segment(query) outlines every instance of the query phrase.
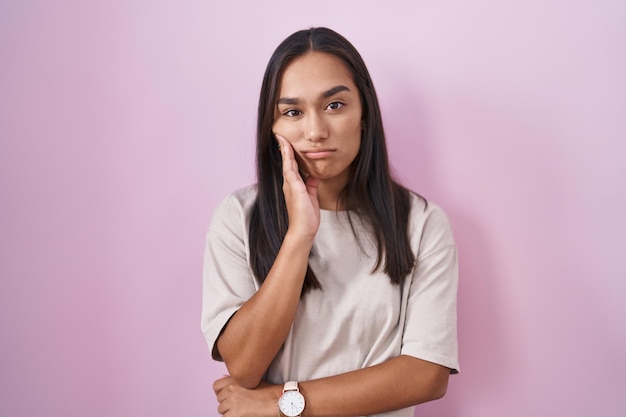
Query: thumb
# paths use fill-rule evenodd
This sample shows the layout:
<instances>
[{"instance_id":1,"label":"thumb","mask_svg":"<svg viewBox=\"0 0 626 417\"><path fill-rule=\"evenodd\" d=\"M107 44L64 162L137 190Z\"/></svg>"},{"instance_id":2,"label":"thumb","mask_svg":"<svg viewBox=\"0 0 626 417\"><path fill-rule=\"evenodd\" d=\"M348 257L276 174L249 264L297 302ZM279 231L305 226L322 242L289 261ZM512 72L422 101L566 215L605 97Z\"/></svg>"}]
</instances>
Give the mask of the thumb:
<instances>
[{"instance_id":1,"label":"thumb","mask_svg":"<svg viewBox=\"0 0 626 417\"><path fill-rule=\"evenodd\" d=\"M318 193L318 189L320 182L319 178L316 178L312 176L309 176L306 180L305 184L306 184L307 191L310 196L316 198L317 200Z\"/></svg>"}]
</instances>

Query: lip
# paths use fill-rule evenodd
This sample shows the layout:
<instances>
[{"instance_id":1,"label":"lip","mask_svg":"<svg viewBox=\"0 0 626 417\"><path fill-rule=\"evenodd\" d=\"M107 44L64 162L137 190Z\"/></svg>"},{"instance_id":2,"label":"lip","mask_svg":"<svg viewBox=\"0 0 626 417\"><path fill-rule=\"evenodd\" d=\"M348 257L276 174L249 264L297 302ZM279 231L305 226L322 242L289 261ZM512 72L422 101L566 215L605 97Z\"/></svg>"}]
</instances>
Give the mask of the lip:
<instances>
[{"instance_id":1,"label":"lip","mask_svg":"<svg viewBox=\"0 0 626 417\"><path fill-rule=\"evenodd\" d=\"M302 156L308 159L316 160L319 159L324 159L330 157L335 151L335 149L325 148L321 148L319 149L311 149L303 151L302 152Z\"/></svg>"}]
</instances>

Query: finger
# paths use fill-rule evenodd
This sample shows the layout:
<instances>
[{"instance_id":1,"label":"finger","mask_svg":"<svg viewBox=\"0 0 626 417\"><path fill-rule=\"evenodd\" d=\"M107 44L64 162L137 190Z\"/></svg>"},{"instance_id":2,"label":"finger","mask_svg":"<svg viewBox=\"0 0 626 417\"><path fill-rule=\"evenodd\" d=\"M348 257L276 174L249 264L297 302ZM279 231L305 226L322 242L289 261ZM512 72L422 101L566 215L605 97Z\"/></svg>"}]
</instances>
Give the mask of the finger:
<instances>
[{"instance_id":1,"label":"finger","mask_svg":"<svg viewBox=\"0 0 626 417\"><path fill-rule=\"evenodd\" d=\"M217 410L220 415L225 415L230 409L229 407L221 403L220 403L217 409Z\"/></svg>"},{"instance_id":2,"label":"finger","mask_svg":"<svg viewBox=\"0 0 626 417\"><path fill-rule=\"evenodd\" d=\"M233 383L232 377L231 377L227 375L213 382L213 389L216 395L221 391L227 386Z\"/></svg>"},{"instance_id":3,"label":"finger","mask_svg":"<svg viewBox=\"0 0 626 417\"><path fill-rule=\"evenodd\" d=\"M297 161L295 160L293 148L289 142L283 137L277 134L275 136L279 144L282 157L283 165L283 173L290 169L297 172L298 168Z\"/></svg>"},{"instance_id":4,"label":"finger","mask_svg":"<svg viewBox=\"0 0 626 417\"><path fill-rule=\"evenodd\" d=\"M317 198L318 190L318 189L320 182L319 178L308 176L306 180L306 182L307 192L313 197Z\"/></svg>"},{"instance_id":5,"label":"finger","mask_svg":"<svg viewBox=\"0 0 626 417\"><path fill-rule=\"evenodd\" d=\"M218 403L222 403L224 402L229 398L230 394L232 394L230 389L226 389L226 388L216 394L216 401L217 399Z\"/></svg>"},{"instance_id":6,"label":"finger","mask_svg":"<svg viewBox=\"0 0 626 417\"><path fill-rule=\"evenodd\" d=\"M283 136L274 132L272 132L277 142L278 147L279 151L282 145L282 142L285 140Z\"/></svg>"},{"instance_id":7,"label":"finger","mask_svg":"<svg viewBox=\"0 0 626 417\"><path fill-rule=\"evenodd\" d=\"M279 135L275 135L276 139L278 143L279 150L281 153L282 160L283 164L283 171L286 168L291 166L291 163L288 142L283 137Z\"/></svg>"},{"instance_id":8,"label":"finger","mask_svg":"<svg viewBox=\"0 0 626 417\"><path fill-rule=\"evenodd\" d=\"M282 167L284 182L284 186L294 187L294 186L303 191L305 190L304 184L300 175L297 162L294 157L294 153L293 148L290 143L283 138L277 135L277 139L281 145L281 150L283 158L283 167Z\"/></svg>"}]
</instances>

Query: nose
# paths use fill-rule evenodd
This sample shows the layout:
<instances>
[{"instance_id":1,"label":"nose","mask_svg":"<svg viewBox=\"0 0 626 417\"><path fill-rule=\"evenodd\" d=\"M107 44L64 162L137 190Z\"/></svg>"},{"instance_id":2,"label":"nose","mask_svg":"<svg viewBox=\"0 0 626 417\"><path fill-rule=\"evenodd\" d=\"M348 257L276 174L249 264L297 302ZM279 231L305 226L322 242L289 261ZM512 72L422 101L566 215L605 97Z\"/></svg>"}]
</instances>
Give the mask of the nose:
<instances>
[{"instance_id":1,"label":"nose","mask_svg":"<svg viewBox=\"0 0 626 417\"><path fill-rule=\"evenodd\" d=\"M313 142L317 142L324 139L328 136L328 127L322 115L316 112L309 112L305 120L304 130L305 138L309 141Z\"/></svg>"}]
</instances>

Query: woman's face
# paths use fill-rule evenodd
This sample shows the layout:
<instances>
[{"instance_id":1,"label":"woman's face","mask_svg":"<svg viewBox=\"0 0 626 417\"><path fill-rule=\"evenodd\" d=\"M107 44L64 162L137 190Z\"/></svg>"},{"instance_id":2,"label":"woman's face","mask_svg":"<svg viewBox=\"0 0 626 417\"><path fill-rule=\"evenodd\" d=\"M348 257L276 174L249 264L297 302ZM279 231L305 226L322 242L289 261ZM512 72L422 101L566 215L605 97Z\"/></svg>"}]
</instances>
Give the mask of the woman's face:
<instances>
[{"instance_id":1,"label":"woman's face","mask_svg":"<svg viewBox=\"0 0 626 417\"><path fill-rule=\"evenodd\" d=\"M319 52L311 52L295 59L284 70L280 84L272 132L285 138L293 147L300 167L305 173L321 179L320 186L332 184L340 190L347 184L350 173L350 167L360 149L362 122L362 108L359 92L353 80L350 72L341 60L333 55Z\"/></svg>"}]
</instances>

